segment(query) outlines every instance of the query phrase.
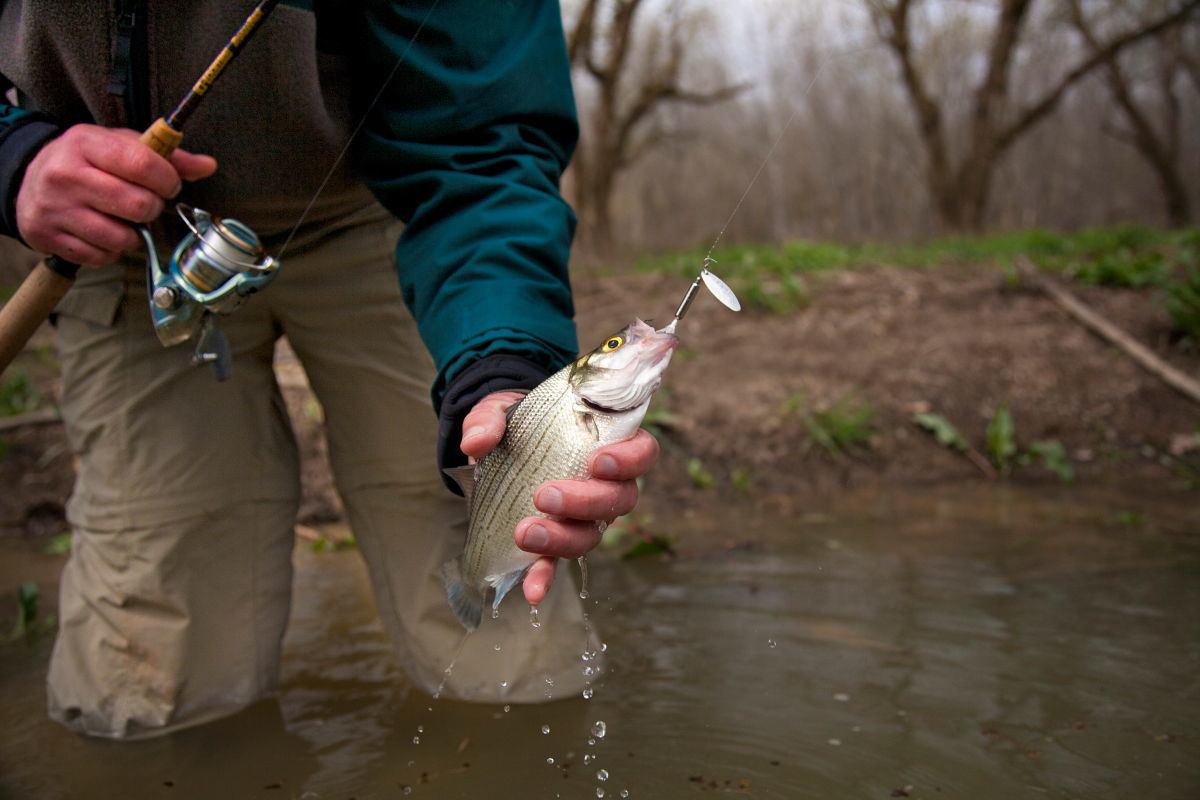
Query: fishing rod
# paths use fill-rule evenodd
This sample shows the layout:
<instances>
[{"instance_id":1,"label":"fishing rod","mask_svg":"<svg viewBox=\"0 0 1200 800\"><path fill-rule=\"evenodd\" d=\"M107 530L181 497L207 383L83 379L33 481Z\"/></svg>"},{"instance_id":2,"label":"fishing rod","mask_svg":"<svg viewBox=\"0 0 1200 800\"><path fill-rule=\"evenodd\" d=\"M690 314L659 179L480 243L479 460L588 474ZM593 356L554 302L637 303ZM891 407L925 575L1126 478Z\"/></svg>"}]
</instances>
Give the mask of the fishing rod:
<instances>
[{"instance_id":1,"label":"fishing rod","mask_svg":"<svg viewBox=\"0 0 1200 800\"><path fill-rule=\"evenodd\" d=\"M279 262L265 255L257 235L235 220L225 220L180 205L178 210L191 231L175 251L167 270L160 269L153 240L145 226L135 226L147 245L149 265L148 278L156 330L164 344L172 344L190 337L198 327L203 331L193 360L213 363L219 380L228 377L229 351L212 318L212 312L227 313L248 294L262 288L274 275ZM53 255L37 265L5 305L0 308L0 374L4 371L71 287L81 266ZM261 0L175 109L165 117L157 119L140 137L140 141L166 159L182 142L182 127L214 84L280 0Z\"/></svg>"}]
</instances>

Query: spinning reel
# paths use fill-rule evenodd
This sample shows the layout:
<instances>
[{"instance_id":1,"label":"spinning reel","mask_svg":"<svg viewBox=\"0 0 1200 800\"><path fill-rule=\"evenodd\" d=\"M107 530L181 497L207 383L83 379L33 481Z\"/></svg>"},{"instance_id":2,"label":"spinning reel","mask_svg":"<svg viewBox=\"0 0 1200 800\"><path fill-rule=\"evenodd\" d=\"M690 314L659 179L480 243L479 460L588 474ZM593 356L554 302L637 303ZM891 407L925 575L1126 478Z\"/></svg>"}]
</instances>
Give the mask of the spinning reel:
<instances>
[{"instance_id":1,"label":"spinning reel","mask_svg":"<svg viewBox=\"0 0 1200 800\"><path fill-rule=\"evenodd\" d=\"M147 247L147 288L151 315L157 335L164 346L172 346L200 333L192 359L195 364L211 363L218 381L228 380L231 370L231 355L227 339L217 326L217 314L230 314L250 295L266 287L278 272L279 261L266 253L259 238L249 227L234 219L216 217L200 209L178 204L175 208L190 231L176 247L166 268L161 264L153 237L144 225L137 228Z\"/></svg>"}]
</instances>

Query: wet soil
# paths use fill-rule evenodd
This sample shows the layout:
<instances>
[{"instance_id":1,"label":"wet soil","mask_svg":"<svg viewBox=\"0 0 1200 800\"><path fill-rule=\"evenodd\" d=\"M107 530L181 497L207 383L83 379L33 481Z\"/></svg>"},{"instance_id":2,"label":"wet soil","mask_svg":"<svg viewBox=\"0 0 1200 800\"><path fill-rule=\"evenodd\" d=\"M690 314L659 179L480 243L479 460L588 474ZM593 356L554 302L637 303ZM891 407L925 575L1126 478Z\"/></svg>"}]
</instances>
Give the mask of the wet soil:
<instances>
[{"instance_id":1,"label":"wet soil","mask_svg":"<svg viewBox=\"0 0 1200 800\"><path fill-rule=\"evenodd\" d=\"M810 498L847 489L938 485L992 480L974 460L937 442L912 422L913 414L926 410L947 418L977 452L986 452L986 427L999 407L1009 409L1021 451L1036 441L1055 440L1063 445L1080 484L1121 481L1194 486L1200 473L1200 408L1075 322L1036 289L1011 286L997 269L972 265L946 265L929 269L865 268L808 276L811 304L787 315L749 309L737 315L701 296L679 329L684 346L670 366L655 417L665 455L646 482L643 509L663 512L699 502L744 501L786 509L800 507ZM0 470L0 535L36 536L60 532L73 474L72 461L61 425L38 421L0 431L4 447ZM613 276L584 272L575 278L581 344L588 348L636 316L666 321L687 286L682 279L628 272ZM301 522L337 521L342 512L325 464L321 412L286 345L279 351L278 371L303 450L305 490ZM1072 290L1092 308L1188 375L1200 375L1200 354L1171 342L1169 319L1153 292L1072 286ZM813 439L810 415L840 404L842 409L869 409L868 438L835 455ZM42 330L19 360L49 401L56 393L51 330ZM1057 474L1033 462L1015 467L1007 480L1033 484L1059 481Z\"/></svg>"}]
</instances>

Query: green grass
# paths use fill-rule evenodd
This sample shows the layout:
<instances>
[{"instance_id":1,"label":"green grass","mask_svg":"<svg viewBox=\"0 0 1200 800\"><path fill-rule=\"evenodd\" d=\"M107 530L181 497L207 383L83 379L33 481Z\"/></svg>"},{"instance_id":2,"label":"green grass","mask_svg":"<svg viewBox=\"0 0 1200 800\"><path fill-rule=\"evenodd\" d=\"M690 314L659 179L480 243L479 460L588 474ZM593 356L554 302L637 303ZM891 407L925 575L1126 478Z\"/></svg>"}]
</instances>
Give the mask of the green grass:
<instances>
[{"instance_id":1,"label":"green grass","mask_svg":"<svg viewBox=\"0 0 1200 800\"><path fill-rule=\"evenodd\" d=\"M840 460L853 448L868 441L873 431L874 411L866 401L857 401L849 395L844 396L824 409L813 408L802 394L796 394L784 401L783 414L795 414L799 416L813 442L820 446L836 460Z\"/></svg>"},{"instance_id":2,"label":"green grass","mask_svg":"<svg viewBox=\"0 0 1200 800\"><path fill-rule=\"evenodd\" d=\"M880 243L842 244L801 240L778 245L729 244L716 249L714 271L728 282L746 306L780 314L802 309L809 303L809 291L803 275L826 271L882 264L915 268L957 263L985 264L1008 270L1019 255L1027 257L1040 267L1088 284L1140 288L1168 285L1171 275L1193 268L1200 270L1200 227L1166 232L1138 225L1126 224L1061 233L1037 229L945 237L917 243ZM641 259L638 269L690 279L697 276L707 251L704 247Z\"/></svg>"}]
</instances>

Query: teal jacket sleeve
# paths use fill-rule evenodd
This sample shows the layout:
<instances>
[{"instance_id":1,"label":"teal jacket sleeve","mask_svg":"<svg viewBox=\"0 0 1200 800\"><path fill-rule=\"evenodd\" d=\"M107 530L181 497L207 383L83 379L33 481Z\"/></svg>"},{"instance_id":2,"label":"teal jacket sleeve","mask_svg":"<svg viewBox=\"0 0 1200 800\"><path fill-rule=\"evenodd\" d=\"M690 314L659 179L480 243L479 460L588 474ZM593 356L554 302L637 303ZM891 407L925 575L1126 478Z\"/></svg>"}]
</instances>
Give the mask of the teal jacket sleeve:
<instances>
[{"instance_id":1,"label":"teal jacket sleeve","mask_svg":"<svg viewBox=\"0 0 1200 800\"><path fill-rule=\"evenodd\" d=\"M62 127L48 117L13 106L4 101L3 94L11 84L0 74L0 235L6 236L20 240L16 222L16 199L26 167L42 146L62 132Z\"/></svg>"},{"instance_id":2,"label":"teal jacket sleeve","mask_svg":"<svg viewBox=\"0 0 1200 800\"><path fill-rule=\"evenodd\" d=\"M407 224L395 250L402 292L439 371L433 390L435 408L440 406L448 384L470 365L495 355L518 356L552 371L576 356L577 348L567 264L576 219L559 192L559 181L576 144L578 128L558 2L551 0L441 0L431 10L429 2L367 2L363 35L356 40L354 60L356 103L366 116L355 154L363 178L382 203Z\"/></svg>"}]
</instances>

